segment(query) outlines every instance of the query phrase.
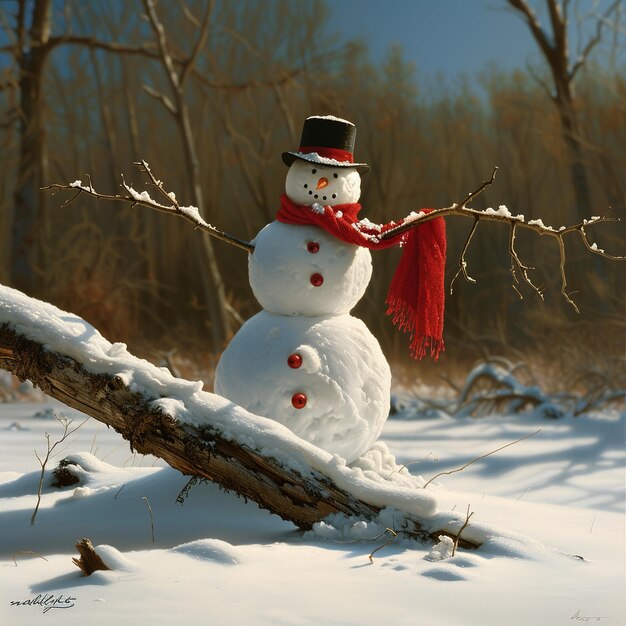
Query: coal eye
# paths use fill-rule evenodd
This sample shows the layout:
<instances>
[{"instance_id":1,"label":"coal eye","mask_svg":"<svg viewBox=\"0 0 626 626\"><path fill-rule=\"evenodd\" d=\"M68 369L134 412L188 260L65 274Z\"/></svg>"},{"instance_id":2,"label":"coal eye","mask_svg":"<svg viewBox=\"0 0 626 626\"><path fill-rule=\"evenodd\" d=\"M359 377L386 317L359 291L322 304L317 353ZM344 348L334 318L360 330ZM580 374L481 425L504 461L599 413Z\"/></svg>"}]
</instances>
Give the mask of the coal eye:
<instances>
[{"instance_id":1,"label":"coal eye","mask_svg":"<svg viewBox=\"0 0 626 626\"><path fill-rule=\"evenodd\" d=\"M314 168L312 171L312 174L316 174L317 172L316 168L315 170Z\"/></svg>"},{"instance_id":2,"label":"coal eye","mask_svg":"<svg viewBox=\"0 0 626 626\"><path fill-rule=\"evenodd\" d=\"M305 189L308 188L308 184L304 184L304 187Z\"/></svg>"},{"instance_id":3,"label":"coal eye","mask_svg":"<svg viewBox=\"0 0 626 626\"><path fill-rule=\"evenodd\" d=\"M334 173L333 176L335 179L338 178L338 174L336 173Z\"/></svg>"}]
</instances>

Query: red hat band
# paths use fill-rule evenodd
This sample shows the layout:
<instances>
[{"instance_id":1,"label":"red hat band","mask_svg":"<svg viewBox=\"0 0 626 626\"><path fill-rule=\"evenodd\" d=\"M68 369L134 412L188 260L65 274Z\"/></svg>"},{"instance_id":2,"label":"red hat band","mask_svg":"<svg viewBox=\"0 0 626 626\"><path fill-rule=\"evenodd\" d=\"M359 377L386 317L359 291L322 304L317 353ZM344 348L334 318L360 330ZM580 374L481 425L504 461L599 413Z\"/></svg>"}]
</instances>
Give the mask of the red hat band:
<instances>
[{"instance_id":1,"label":"red hat band","mask_svg":"<svg viewBox=\"0 0 626 626\"><path fill-rule=\"evenodd\" d=\"M300 146L298 152L305 154L316 153L321 157L331 159L342 162L354 163L354 158L352 153L341 149L321 146Z\"/></svg>"}]
</instances>

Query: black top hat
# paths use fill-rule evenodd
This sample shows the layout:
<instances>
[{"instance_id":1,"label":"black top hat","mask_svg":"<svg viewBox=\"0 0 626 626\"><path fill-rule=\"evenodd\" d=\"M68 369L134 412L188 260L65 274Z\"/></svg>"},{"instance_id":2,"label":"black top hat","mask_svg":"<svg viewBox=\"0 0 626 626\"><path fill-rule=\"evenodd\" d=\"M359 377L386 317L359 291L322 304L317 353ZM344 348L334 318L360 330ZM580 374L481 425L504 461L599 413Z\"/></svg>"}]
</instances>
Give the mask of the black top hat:
<instances>
[{"instance_id":1,"label":"black top hat","mask_svg":"<svg viewBox=\"0 0 626 626\"><path fill-rule=\"evenodd\" d=\"M355 163L353 155L356 133L356 126L349 121L332 116L311 116L305 120L298 152L282 152L282 160L288 167L297 159L328 166L339 167L348 167L355 168L358 172L363 174L369 171L369 165L362 163Z\"/></svg>"}]
</instances>

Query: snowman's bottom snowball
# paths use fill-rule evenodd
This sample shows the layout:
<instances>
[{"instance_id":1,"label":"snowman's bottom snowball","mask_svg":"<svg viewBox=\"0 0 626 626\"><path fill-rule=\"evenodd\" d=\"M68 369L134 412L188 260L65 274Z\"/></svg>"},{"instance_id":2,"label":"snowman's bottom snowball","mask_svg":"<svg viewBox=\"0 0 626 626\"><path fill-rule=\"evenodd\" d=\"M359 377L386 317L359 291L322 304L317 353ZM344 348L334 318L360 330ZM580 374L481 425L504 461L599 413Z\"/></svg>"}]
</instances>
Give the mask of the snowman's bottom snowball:
<instances>
[{"instance_id":1,"label":"snowman's bottom snowball","mask_svg":"<svg viewBox=\"0 0 626 626\"><path fill-rule=\"evenodd\" d=\"M347 314L330 317L284 316L262 311L245 323L222 355L216 370L215 392L254 413L280 422L302 438L327 451L341 456L349 463L369 449L378 437L389 414L391 374L388 364L377 341L362 321ZM307 401L301 409L293 407L302 403L302 397L302 393Z\"/></svg>"}]
</instances>

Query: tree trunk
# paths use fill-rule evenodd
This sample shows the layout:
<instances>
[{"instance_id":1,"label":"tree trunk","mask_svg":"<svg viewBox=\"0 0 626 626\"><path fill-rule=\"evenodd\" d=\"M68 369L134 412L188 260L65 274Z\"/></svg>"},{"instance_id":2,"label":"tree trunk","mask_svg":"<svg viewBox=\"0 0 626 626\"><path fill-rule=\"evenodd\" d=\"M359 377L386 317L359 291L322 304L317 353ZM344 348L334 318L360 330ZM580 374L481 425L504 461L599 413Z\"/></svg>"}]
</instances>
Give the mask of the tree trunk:
<instances>
[{"instance_id":1,"label":"tree trunk","mask_svg":"<svg viewBox=\"0 0 626 626\"><path fill-rule=\"evenodd\" d=\"M199 243L201 245L198 263L203 280L207 304L211 318L211 330L214 354L219 354L224 348L226 342L232 337L232 326L228 310L228 301L223 280L212 241L207 237L202 237ZM178 99L178 115L177 119L183 145L187 170L190 174L190 178L194 201L195 205L202 211L207 210L203 200L200 172L200 165L198 157L187 105L181 88Z\"/></svg>"},{"instance_id":2,"label":"tree trunk","mask_svg":"<svg viewBox=\"0 0 626 626\"><path fill-rule=\"evenodd\" d=\"M20 73L19 89L20 97L20 113L19 134L20 140L17 180L14 196L13 236L10 262L12 267L12 282L17 288L36 294L39 282L37 271L42 266L40 243L41 229L47 227L42 196L40 191L46 166L42 92L43 70L49 50L46 45L50 34L51 22L51 0L37 0L33 6L32 19L28 42L25 41L24 26L26 19L24 5L20 8L19 50L16 59Z\"/></svg>"}]
</instances>

